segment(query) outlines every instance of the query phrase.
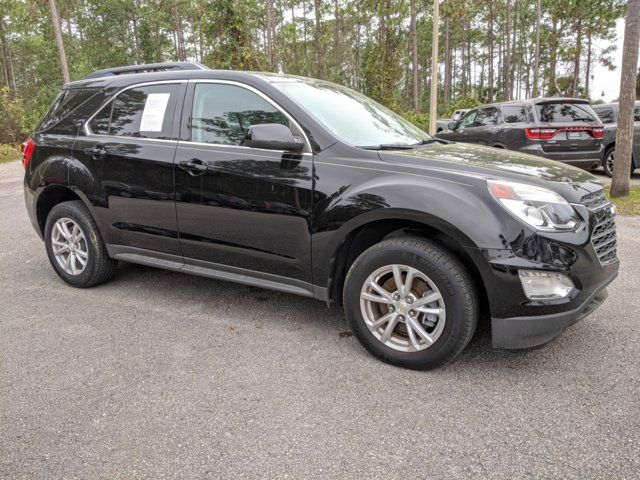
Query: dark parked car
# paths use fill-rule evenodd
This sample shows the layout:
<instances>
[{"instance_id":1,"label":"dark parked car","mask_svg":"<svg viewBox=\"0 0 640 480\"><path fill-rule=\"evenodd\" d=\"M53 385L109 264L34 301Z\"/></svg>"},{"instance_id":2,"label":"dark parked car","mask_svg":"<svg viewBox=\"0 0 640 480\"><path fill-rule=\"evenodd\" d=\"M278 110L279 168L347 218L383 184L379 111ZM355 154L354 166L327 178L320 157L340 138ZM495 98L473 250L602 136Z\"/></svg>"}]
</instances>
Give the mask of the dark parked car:
<instances>
[{"instance_id":1,"label":"dark parked car","mask_svg":"<svg viewBox=\"0 0 640 480\"><path fill-rule=\"evenodd\" d=\"M617 127L618 103L610 103L606 104L594 105L593 108L596 113L605 126L605 131L603 143L604 147L603 149L602 164L605 173L611 178L613 174ZM638 166L638 162L640 158L640 101L635 103L634 114L634 121L635 121L631 171L632 173Z\"/></svg>"},{"instance_id":2,"label":"dark parked car","mask_svg":"<svg viewBox=\"0 0 640 480\"><path fill-rule=\"evenodd\" d=\"M503 348L524 348L542 344L595 309L606 297L606 287L618 273L614 206L606 200L601 184L588 172L532 156L434 139L382 106L347 88L319 80L264 73L205 70L199 65L175 63L105 70L66 86L23 148L24 190L27 210L56 274L73 287L91 287L112 278L119 260L293 293L343 306L352 329L365 347L384 361L410 368L431 368L452 358L466 347L480 318L491 318L493 346Z\"/></svg>"},{"instance_id":3,"label":"dark parked car","mask_svg":"<svg viewBox=\"0 0 640 480\"><path fill-rule=\"evenodd\" d=\"M485 145L519 151L559 161L583 168L589 169L600 164L602 153L603 126L587 100L565 98L541 98L493 104L471 109L459 121L451 123L447 131L437 134L439 138L456 141Z\"/></svg>"}]
</instances>

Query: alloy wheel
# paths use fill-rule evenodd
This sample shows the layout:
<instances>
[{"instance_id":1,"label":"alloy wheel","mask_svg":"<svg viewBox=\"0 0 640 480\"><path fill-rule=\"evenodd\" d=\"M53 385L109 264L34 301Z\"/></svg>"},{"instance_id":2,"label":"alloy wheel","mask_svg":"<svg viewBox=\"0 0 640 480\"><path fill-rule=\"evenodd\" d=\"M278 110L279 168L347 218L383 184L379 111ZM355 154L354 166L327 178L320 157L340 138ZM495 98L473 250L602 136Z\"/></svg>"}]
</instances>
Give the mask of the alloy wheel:
<instances>
[{"instance_id":1,"label":"alloy wheel","mask_svg":"<svg viewBox=\"0 0 640 480\"><path fill-rule=\"evenodd\" d=\"M51 244L53 253L56 260L61 269L66 273L70 275L80 275L86 268L89 253L86 238L80 226L72 219L65 217L57 220L51 232Z\"/></svg>"},{"instance_id":2,"label":"alloy wheel","mask_svg":"<svg viewBox=\"0 0 640 480\"><path fill-rule=\"evenodd\" d=\"M414 352L424 350L433 344L440 336L444 327L446 316L446 311L443 297L433 281L421 271L405 265L394 264L379 268L370 275L362 287L360 295L360 306L365 323L372 334L381 342L392 349L405 352Z\"/></svg>"}]
</instances>

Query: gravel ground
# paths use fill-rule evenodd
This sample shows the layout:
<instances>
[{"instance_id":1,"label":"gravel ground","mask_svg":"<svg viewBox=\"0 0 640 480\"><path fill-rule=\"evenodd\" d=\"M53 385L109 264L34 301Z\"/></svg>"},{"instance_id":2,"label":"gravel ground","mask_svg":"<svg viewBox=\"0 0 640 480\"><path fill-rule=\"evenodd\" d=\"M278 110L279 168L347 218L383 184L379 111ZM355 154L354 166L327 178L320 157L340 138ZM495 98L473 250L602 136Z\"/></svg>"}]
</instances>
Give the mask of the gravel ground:
<instances>
[{"instance_id":1,"label":"gravel ground","mask_svg":"<svg viewBox=\"0 0 640 480\"><path fill-rule=\"evenodd\" d=\"M431 373L397 369L373 359L349 334L342 313L313 300L122 263L113 282L87 291L64 286L49 266L43 245L30 226L24 209L19 162L0 165L0 337L0 477L21 479L222 478L462 478L640 479L640 325L638 315L640 300L640 218L620 218L621 275L610 289L611 297L597 312L540 349L523 352L493 351L487 330L479 332L456 362Z\"/></svg>"}]
</instances>

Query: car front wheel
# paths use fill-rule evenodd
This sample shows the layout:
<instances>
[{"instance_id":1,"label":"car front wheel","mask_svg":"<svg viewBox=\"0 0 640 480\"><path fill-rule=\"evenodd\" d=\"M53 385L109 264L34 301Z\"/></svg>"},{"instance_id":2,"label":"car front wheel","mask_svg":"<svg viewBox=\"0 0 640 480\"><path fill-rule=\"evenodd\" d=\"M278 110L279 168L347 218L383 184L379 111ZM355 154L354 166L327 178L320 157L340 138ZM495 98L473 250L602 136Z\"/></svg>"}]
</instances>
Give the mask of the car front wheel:
<instances>
[{"instance_id":1,"label":"car front wheel","mask_svg":"<svg viewBox=\"0 0 640 480\"><path fill-rule=\"evenodd\" d=\"M450 252L439 244L428 240L412 238L395 238L382 241L367 250L358 257L348 272L343 295L346 315L352 329L359 340L372 354L386 362L407 368L418 369L430 369L452 359L464 349L472 337L477 323L478 311L478 299L473 281L461 262Z\"/></svg>"}]
</instances>

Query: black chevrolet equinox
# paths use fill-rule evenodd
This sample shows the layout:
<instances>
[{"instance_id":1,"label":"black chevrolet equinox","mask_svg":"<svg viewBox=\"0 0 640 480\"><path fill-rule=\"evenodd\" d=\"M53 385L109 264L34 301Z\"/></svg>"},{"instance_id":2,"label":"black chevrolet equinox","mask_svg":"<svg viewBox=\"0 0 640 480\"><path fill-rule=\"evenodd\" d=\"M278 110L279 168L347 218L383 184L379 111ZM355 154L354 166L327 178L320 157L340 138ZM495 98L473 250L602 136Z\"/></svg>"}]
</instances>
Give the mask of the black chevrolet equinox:
<instances>
[{"instance_id":1,"label":"black chevrolet equinox","mask_svg":"<svg viewBox=\"0 0 640 480\"><path fill-rule=\"evenodd\" d=\"M607 297L606 287L617 275L615 211L595 177L577 168L517 152L435 139L375 102L347 88L319 80L275 74L210 70L196 63L168 63L103 70L66 85L30 139L23 144L24 190L27 210L56 274L73 287L90 287L111 279L120 260L312 297L332 305L342 305L354 334L369 351L386 362L410 368L432 368L458 355L470 341L480 319L490 319L493 347L515 349L539 346L594 310Z\"/></svg>"}]
</instances>

